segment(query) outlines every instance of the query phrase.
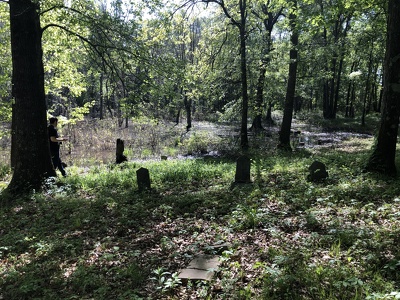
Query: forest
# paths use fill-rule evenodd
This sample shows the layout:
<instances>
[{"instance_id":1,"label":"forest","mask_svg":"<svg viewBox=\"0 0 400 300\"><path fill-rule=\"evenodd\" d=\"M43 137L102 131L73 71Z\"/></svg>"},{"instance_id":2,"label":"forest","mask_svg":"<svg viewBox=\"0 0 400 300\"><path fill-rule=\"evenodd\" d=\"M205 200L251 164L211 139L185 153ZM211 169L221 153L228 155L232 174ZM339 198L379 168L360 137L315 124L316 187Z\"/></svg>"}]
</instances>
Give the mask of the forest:
<instances>
[{"instance_id":1,"label":"forest","mask_svg":"<svg viewBox=\"0 0 400 300\"><path fill-rule=\"evenodd\" d=\"M0 0L0 299L400 299L400 213L397 142L400 111L400 6L399 0L152 0ZM69 139L61 144L61 157L69 175L63 178L52 164L47 127L50 116L59 118L59 133ZM205 269L208 279L183 276L201 256L217 263ZM240 181L239 161L249 159L248 179ZM139 170L149 171L149 187L142 190ZM312 164L324 165L323 177L313 177ZM118 143L123 140L126 162L119 163Z\"/></svg>"}]
</instances>

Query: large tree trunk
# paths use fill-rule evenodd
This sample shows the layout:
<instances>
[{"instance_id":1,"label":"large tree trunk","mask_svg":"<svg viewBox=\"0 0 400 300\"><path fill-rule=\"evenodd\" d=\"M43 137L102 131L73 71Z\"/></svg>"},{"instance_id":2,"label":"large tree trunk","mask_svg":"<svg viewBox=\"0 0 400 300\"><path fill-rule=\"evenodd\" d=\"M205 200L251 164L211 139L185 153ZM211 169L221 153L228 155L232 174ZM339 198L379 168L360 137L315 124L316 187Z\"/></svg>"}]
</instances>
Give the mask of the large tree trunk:
<instances>
[{"instance_id":1,"label":"large tree trunk","mask_svg":"<svg viewBox=\"0 0 400 300\"><path fill-rule=\"evenodd\" d=\"M298 33L296 23L296 16L295 12L292 12L289 17L292 32L291 39L290 61L289 70L289 75L286 95L284 109L284 113L280 131L279 136L279 141L278 148L284 150L291 151L292 149L290 143L290 133L293 114L293 107L294 103L295 91L297 76L297 64L298 52L297 48L298 44ZM292 1L294 2L293 8L297 5L296 1Z\"/></svg>"},{"instance_id":2,"label":"large tree trunk","mask_svg":"<svg viewBox=\"0 0 400 300\"><path fill-rule=\"evenodd\" d=\"M381 121L376 143L372 153L366 166L366 170L391 175L396 175L395 157L397 137L399 124L400 108L400 17L400 2L397 0L389 0L387 33L386 52L384 72L383 110L382 112Z\"/></svg>"},{"instance_id":3,"label":"large tree trunk","mask_svg":"<svg viewBox=\"0 0 400 300\"><path fill-rule=\"evenodd\" d=\"M12 145L13 177L7 189L12 194L40 189L44 179L49 176L56 176L51 160L47 130L46 107L44 88L44 76L42 56L40 21L36 5L28 0L9 0L10 14L12 61L13 70L12 75L12 94L14 101L12 113L13 117L12 131L11 135Z\"/></svg>"}]
</instances>

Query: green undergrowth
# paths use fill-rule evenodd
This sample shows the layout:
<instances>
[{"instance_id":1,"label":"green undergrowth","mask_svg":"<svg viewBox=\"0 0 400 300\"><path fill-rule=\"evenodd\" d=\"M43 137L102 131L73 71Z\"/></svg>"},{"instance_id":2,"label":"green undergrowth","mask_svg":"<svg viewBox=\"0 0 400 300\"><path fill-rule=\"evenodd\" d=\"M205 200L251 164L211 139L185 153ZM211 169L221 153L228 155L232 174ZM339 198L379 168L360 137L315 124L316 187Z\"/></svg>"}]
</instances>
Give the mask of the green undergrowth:
<instances>
[{"instance_id":1,"label":"green undergrowth","mask_svg":"<svg viewBox=\"0 0 400 300\"><path fill-rule=\"evenodd\" d=\"M0 299L313 299L398 299L400 295L400 179L387 178L361 172L369 153L365 151L353 151L336 150L315 152L299 151L288 154L251 155L251 184L234 184L236 165L235 160L214 158L139 162L130 162L119 165L102 165L85 169L76 167L70 168L70 176L46 184L43 192L30 195L25 199L15 199L12 205L0 209ZM198 253L212 253L213 245L223 243L230 245L224 252L215 253L222 263L211 281L186 281L177 277L180 269L185 267ZM316 159L326 164L330 178L318 183L307 182L308 167ZM138 192L136 172L141 167L148 168L151 180L151 190Z\"/></svg>"}]
</instances>

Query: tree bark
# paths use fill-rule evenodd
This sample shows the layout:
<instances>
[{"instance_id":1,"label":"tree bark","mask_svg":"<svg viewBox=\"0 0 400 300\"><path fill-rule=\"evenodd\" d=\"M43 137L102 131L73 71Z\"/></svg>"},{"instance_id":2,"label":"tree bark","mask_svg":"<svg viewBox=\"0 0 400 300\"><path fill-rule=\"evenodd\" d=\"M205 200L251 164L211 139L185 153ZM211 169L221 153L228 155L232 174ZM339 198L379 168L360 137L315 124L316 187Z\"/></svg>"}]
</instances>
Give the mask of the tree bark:
<instances>
[{"instance_id":1,"label":"tree bark","mask_svg":"<svg viewBox=\"0 0 400 300\"><path fill-rule=\"evenodd\" d=\"M123 162L127 161L127 157L124 154L124 141L120 139L117 139L116 144L116 164L119 164Z\"/></svg>"},{"instance_id":2,"label":"tree bark","mask_svg":"<svg viewBox=\"0 0 400 300\"><path fill-rule=\"evenodd\" d=\"M255 106L255 111L256 115L253 120L251 128L248 130L256 132L257 133L264 130L263 126L262 125L262 110L263 100L264 86L266 75L265 77L266 71L266 67L265 62L261 62L261 65L259 69L259 75L257 83L257 88Z\"/></svg>"},{"instance_id":3,"label":"tree bark","mask_svg":"<svg viewBox=\"0 0 400 300\"><path fill-rule=\"evenodd\" d=\"M13 101L11 138L12 144L13 177L7 188L8 193L16 194L40 189L45 177L56 176L51 160L47 130L46 109L44 86L44 74L42 57L41 34L40 22L37 6L29 0L9 0L10 10L11 44L12 56L12 91Z\"/></svg>"},{"instance_id":4,"label":"tree bark","mask_svg":"<svg viewBox=\"0 0 400 300\"><path fill-rule=\"evenodd\" d=\"M290 56L289 75L286 95L284 109L284 113L280 131L279 136L279 141L278 148L284 150L291 151L292 149L290 143L290 133L293 114L293 109L297 76L297 66L298 52L297 48L298 44L298 34L296 22L296 15L294 11L289 15L291 30L292 30L291 41L292 47L290 51ZM295 9L297 6L297 2L293 1Z\"/></svg>"},{"instance_id":5,"label":"tree bark","mask_svg":"<svg viewBox=\"0 0 400 300\"><path fill-rule=\"evenodd\" d=\"M99 119L102 120L103 118L103 111L104 101L103 86L103 82L104 76L102 72L100 75L99 98L100 104L99 111L100 109L99 115Z\"/></svg>"},{"instance_id":6,"label":"tree bark","mask_svg":"<svg viewBox=\"0 0 400 300\"><path fill-rule=\"evenodd\" d=\"M381 118L380 127L378 133L375 146L365 168L368 171L387 174L388 175L396 175L397 172L395 162L396 146L399 123L400 109L400 19L400 2L397 0L389 0L388 9L387 37L384 73L383 108Z\"/></svg>"},{"instance_id":7,"label":"tree bark","mask_svg":"<svg viewBox=\"0 0 400 300\"><path fill-rule=\"evenodd\" d=\"M246 4L247 6L246 0L240 0L240 4L241 22L239 27L240 33L240 38L241 70L242 92L242 112L241 129L240 133L241 137L241 149L247 150L249 146L248 141L247 119L248 117L248 94L247 87L248 89L247 82L247 69L246 46Z\"/></svg>"},{"instance_id":8,"label":"tree bark","mask_svg":"<svg viewBox=\"0 0 400 300\"><path fill-rule=\"evenodd\" d=\"M269 2L266 4L262 4L262 8L263 18L256 13L254 13L258 18L262 18L265 31L264 34L264 40L261 55L258 80L257 79L256 93L255 110L256 114L253 120L250 130L254 130L256 133L264 130L262 123L262 118L264 98L264 88L266 77L267 67L270 61L269 55L272 50L272 31L274 26L282 14L282 7L275 15L270 11ZM266 113L268 117L270 111ZM270 109L271 105L267 108Z\"/></svg>"},{"instance_id":9,"label":"tree bark","mask_svg":"<svg viewBox=\"0 0 400 300\"><path fill-rule=\"evenodd\" d=\"M184 104L186 112L187 118L187 123L186 130L188 131L191 129L192 125L192 100L190 99L189 98L186 92L184 92Z\"/></svg>"}]
</instances>

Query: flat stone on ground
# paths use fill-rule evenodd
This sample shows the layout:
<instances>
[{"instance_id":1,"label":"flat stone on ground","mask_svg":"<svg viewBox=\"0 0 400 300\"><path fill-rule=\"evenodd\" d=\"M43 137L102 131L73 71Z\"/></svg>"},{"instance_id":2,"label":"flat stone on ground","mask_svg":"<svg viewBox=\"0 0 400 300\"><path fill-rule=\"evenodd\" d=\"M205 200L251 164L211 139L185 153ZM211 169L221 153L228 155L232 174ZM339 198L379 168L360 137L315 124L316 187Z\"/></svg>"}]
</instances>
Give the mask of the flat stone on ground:
<instances>
[{"instance_id":1,"label":"flat stone on ground","mask_svg":"<svg viewBox=\"0 0 400 300\"><path fill-rule=\"evenodd\" d=\"M185 269L181 270L178 277L182 279L203 280L210 280L218 268L220 262L218 256L203 255L199 255L193 259Z\"/></svg>"},{"instance_id":2,"label":"flat stone on ground","mask_svg":"<svg viewBox=\"0 0 400 300\"><path fill-rule=\"evenodd\" d=\"M182 269L178 277L181 279L201 280L211 280L212 276L213 278L214 273L213 271L209 271L196 269Z\"/></svg>"},{"instance_id":3,"label":"flat stone on ground","mask_svg":"<svg viewBox=\"0 0 400 300\"><path fill-rule=\"evenodd\" d=\"M193 259L190 263L187 268L194 269L207 270L212 269L216 269L219 265L219 260L217 256L213 256L201 255L203 256L198 256Z\"/></svg>"}]
</instances>

